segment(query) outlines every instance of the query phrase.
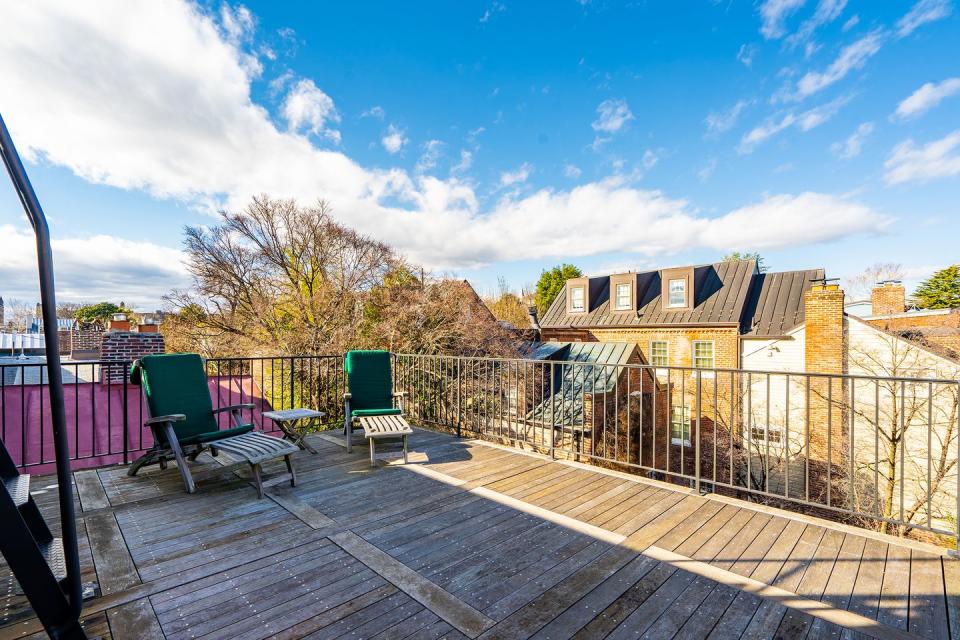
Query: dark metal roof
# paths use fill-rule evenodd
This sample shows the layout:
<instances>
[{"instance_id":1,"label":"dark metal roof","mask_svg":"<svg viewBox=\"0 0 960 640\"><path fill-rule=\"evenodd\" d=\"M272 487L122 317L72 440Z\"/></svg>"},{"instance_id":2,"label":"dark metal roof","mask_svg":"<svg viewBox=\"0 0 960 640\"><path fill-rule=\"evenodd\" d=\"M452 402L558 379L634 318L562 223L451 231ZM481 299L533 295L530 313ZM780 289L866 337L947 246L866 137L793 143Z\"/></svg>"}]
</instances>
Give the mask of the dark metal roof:
<instances>
[{"instance_id":1,"label":"dark metal roof","mask_svg":"<svg viewBox=\"0 0 960 640\"><path fill-rule=\"evenodd\" d=\"M570 314L566 312L565 295L559 295L541 321L542 328L573 328L694 324L705 325L726 324L736 326L741 322L742 311L756 266L755 261L725 262L694 267L694 305L690 311L672 311L664 307L661 301L661 271L637 272L636 297L638 308L633 312L611 312L609 296L609 276L591 278L591 285L598 280L596 292L591 298L588 313Z\"/></svg>"},{"instance_id":2,"label":"dark metal roof","mask_svg":"<svg viewBox=\"0 0 960 640\"><path fill-rule=\"evenodd\" d=\"M811 287L814 280L821 280L825 277L822 269L812 270L756 274L744 312L741 333L746 337L781 337L805 321L804 295Z\"/></svg>"},{"instance_id":3,"label":"dark metal roof","mask_svg":"<svg viewBox=\"0 0 960 640\"><path fill-rule=\"evenodd\" d=\"M637 309L631 312L611 312L610 301L609 276L590 278L590 312L577 314L567 313L565 293L558 296L540 322L542 329L575 328L602 328L687 325L740 327L741 333L753 337L780 336L803 322L803 294L811 287L811 280L823 277L823 269L761 274L757 272L755 260L747 260L694 266L694 304L691 310L673 311L663 306L661 299L661 270L636 273L636 291Z\"/></svg>"}]
</instances>

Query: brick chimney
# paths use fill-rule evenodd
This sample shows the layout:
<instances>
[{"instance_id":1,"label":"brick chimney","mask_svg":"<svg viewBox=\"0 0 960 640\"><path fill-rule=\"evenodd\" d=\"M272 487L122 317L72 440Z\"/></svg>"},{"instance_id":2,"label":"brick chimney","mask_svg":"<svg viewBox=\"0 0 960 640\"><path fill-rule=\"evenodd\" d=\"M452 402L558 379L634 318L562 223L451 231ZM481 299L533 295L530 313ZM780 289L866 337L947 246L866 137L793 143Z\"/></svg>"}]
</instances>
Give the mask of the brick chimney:
<instances>
[{"instance_id":1,"label":"brick chimney","mask_svg":"<svg viewBox=\"0 0 960 640\"><path fill-rule=\"evenodd\" d=\"M144 323L138 324L137 329L138 333L144 334L145 333L155 334L159 333L159 325L153 322L148 322Z\"/></svg>"},{"instance_id":2,"label":"brick chimney","mask_svg":"<svg viewBox=\"0 0 960 640\"><path fill-rule=\"evenodd\" d=\"M905 289L900 281L890 280L878 283L871 291L871 295L872 315L890 315L904 312L906 308Z\"/></svg>"},{"instance_id":3,"label":"brick chimney","mask_svg":"<svg viewBox=\"0 0 960 640\"><path fill-rule=\"evenodd\" d=\"M146 355L164 353L165 349L164 337L157 331L157 325L140 325L137 332L129 331L130 323L127 319L119 320L115 317L109 322L110 329L102 334L100 346L100 357L102 361L100 376L101 384L121 384L127 381L131 361ZM111 365L111 360L118 363ZM127 329L121 329L125 325Z\"/></svg>"},{"instance_id":4,"label":"brick chimney","mask_svg":"<svg viewBox=\"0 0 960 640\"><path fill-rule=\"evenodd\" d=\"M115 313L108 322L107 327L108 331L130 331L131 327L131 323L126 314L122 313Z\"/></svg>"},{"instance_id":5,"label":"brick chimney","mask_svg":"<svg viewBox=\"0 0 960 640\"><path fill-rule=\"evenodd\" d=\"M846 372L847 365L844 323L844 293L838 285L824 281L816 283L804 294L805 316L805 370L809 373L839 374L835 377L809 377L809 396L807 400L809 426L810 458L821 463L830 462L834 465L842 464L846 457L844 449L845 413L841 404L847 393L844 379L838 376ZM825 489L825 485L811 488L811 496Z\"/></svg>"}]
</instances>

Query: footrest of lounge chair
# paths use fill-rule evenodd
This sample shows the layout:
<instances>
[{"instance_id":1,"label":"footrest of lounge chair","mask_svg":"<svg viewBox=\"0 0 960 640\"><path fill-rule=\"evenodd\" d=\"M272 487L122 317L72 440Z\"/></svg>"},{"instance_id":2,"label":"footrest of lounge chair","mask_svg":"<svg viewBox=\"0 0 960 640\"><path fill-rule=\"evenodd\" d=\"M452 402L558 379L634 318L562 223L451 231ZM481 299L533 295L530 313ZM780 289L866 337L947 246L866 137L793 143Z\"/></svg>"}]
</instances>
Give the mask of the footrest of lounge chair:
<instances>
[{"instance_id":1,"label":"footrest of lounge chair","mask_svg":"<svg viewBox=\"0 0 960 640\"><path fill-rule=\"evenodd\" d=\"M375 467L377 459L389 459L402 457L405 464L407 460L407 437L414 432L410 426L401 415L382 415L378 416L368 416L357 418L370 445L370 464ZM402 452L389 452L376 454L376 441L393 440L402 439Z\"/></svg>"},{"instance_id":2,"label":"footrest of lounge chair","mask_svg":"<svg viewBox=\"0 0 960 640\"><path fill-rule=\"evenodd\" d=\"M258 432L251 432L210 443L211 449L217 452L223 452L235 459L246 462L250 465L258 495L262 499L264 486L270 486L289 479L291 486L296 486L296 477L290 456L299 451L299 447L288 441ZM287 473L274 477L265 483L262 478L261 471L261 463L283 457L287 468Z\"/></svg>"}]
</instances>

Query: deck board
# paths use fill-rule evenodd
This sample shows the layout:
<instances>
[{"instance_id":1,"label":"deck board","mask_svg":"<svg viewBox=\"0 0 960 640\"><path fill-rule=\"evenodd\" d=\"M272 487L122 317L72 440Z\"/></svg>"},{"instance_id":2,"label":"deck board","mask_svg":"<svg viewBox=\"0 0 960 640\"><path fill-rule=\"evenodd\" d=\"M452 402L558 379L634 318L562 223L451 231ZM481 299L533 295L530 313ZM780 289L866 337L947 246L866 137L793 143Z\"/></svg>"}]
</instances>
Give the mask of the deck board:
<instances>
[{"instance_id":1,"label":"deck board","mask_svg":"<svg viewBox=\"0 0 960 640\"><path fill-rule=\"evenodd\" d=\"M362 446L350 455L339 444L313 436L319 454L297 453L298 487L276 489L276 499L257 500L242 471L225 468L206 455L196 461L197 494L185 495L176 469L145 471L133 479L116 467L83 472L78 499L83 574L105 589L85 624L104 638L122 637L135 627L147 638L410 638L707 638L880 638L917 637L960 640L960 562L884 536L736 502L694 495L686 489L416 429L410 441L413 464L370 467ZM8 594L0 638L28 637L40 630L24 600ZM55 492L42 480L36 499L45 513L56 518ZM822 603L831 615L814 610Z\"/></svg>"}]
</instances>

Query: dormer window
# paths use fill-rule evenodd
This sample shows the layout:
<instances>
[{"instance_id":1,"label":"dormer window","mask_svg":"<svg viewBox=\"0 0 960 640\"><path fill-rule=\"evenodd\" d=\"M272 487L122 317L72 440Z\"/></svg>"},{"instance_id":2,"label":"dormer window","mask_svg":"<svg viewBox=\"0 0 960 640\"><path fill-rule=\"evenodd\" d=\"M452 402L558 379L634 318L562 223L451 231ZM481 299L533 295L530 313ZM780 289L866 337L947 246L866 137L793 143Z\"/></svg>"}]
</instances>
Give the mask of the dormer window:
<instances>
[{"instance_id":1,"label":"dormer window","mask_svg":"<svg viewBox=\"0 0 960 640\"><path fill-rule=\"evenodd\" d=\"M570 288L570 312L583 312L585 309L585 287L581 286L575 286Z\"/></svg>"},{"instance_id":2,"label":"dormer window","mask_svg":"<svg viewBox=\"0 0 960 640\"><path fill-rule=\"evenodd\" d=\"M685 278L669 279L668 288L668 307L672 308L683 307L687 307L687 291Z\"/></svg>"},{"instance_id":3,"label":"dormer window","mask_svg":"<svg viewBox=\"0 0 960 640\"><path fill-rule=\"evenodd\" d=\"M614 312L623 312L634 311L636 308L636 301L635 292L637 277L635 273L622 273L609 276L609 288L610 310Z\"/></svg>"}]
</instances>

